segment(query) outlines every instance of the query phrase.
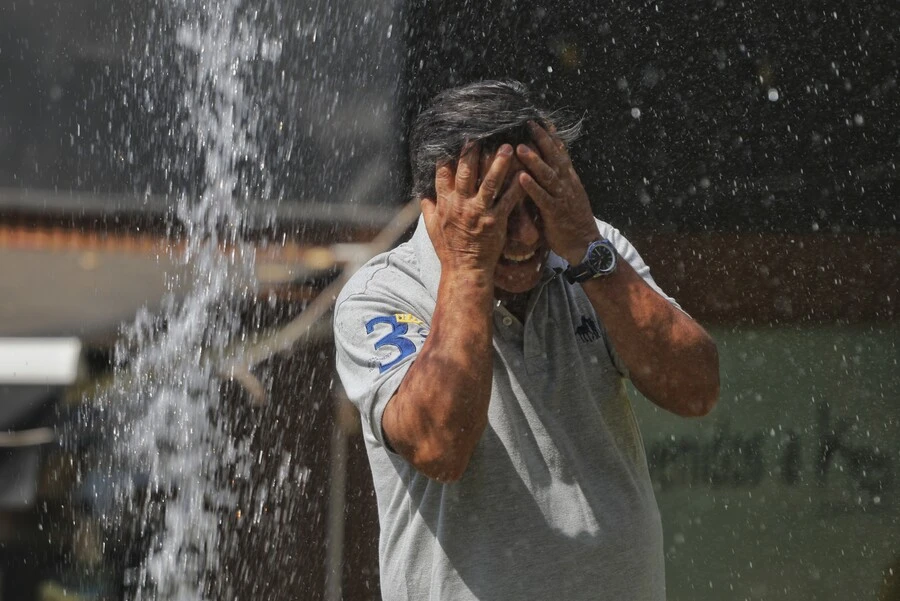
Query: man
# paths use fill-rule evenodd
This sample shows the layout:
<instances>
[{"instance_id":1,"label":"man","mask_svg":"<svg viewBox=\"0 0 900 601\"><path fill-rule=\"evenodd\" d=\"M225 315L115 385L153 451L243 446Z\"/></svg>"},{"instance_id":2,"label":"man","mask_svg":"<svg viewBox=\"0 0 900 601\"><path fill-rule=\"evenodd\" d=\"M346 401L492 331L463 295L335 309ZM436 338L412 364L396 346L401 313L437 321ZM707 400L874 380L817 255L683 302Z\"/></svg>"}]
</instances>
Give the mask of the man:
<instances>
[{"instance_id":1,"label":"man","mask_svg":"<svg viewBox=\"0 0 900 601\"><path fill-rule=\"evenodd\" d=\"M717 348L705 331L658 289L637 252L617 230L593 216L590 203L568 156L567 145L578 135L579 125L567 126L534 105L521 83L487 81L445 91L417 118L410 141L414 195L420 199L423 214L412 240L370 261L351 279L337 300L335 319L338 372L348 395L360 411L379 506L382 597L387 601L403 599L491 600L560 599L661 600L665 595L661 528L639 431L623 384L626 377L653 402L682 416L704 415L719 395Z\"/></svg>"}]
</instances>

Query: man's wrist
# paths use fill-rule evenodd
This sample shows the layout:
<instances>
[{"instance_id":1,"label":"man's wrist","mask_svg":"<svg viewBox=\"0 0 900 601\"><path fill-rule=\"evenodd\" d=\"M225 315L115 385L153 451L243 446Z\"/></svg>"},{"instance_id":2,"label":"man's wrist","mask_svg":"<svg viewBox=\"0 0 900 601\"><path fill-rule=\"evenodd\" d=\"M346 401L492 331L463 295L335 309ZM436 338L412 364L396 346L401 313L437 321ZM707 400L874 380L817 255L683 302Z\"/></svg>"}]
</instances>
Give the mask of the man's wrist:
<instances>
[{"instance_id":1,"label":"man's wrist","mask_svg":"<svg viewBox=\"0 0 900 601\"><path fill-rule=\"evenodd\" d=\"M557 253L571 265L576 265L582 262L585 258L591 243L603 239L603 237L596 225L596 222L592 222L591 227L585 227L581 234L571 239L569 243L562 253Z\"/></svg>"},{"instance_id":2,"label":"man's wrist","mask_svg":"<svg viewBox=\"0 0 900 601\"><path fill-rule=\"evenodd\" d=\"M573 249L562 255L562 257L570 266L577 265L583 261L586 255L590 242L588 242Z\"/></svg>"},{"instance_id":3,"label":"man's wrist","mask_svg":"<svg viewBox=\"0 0 900 601\"><path fill-rule=\"evenodd\" d=\"M586 237L580 241L577 245L572 245L565 253L560 255L570 265L578 265L584 260L587 254L590 244L594 242L603 239L599 232L595 232L592 236Z\"/></svg>"},{"instance_id":4,"label":"man's wrist","mask_svg":"<svg viewBox=\"0 0 900 601\"><path fill-rule=\"evenodd\" d=\"M487 293L493 294L494 282L494 275L493 270L488 270L481 267L458 267L442 268L441 277L441 281L451 285L455 289L461 288L469 293L477 292L482 290Z\"/></svg>"},{"instance_id":5,"label":"man's wrist","mask_svg":"<svg viewBox=\"0 0 900 601\"><path fill-rule=\"evenodd\" d=\"M485 270L461 269L442 269L438 290L437 303L442 315L453 315L452 320L459 326L458 319L465 319L472 325L482 318L489 322L494 300L494 291L493 273L488 274Z\"/></svg>"}]
</instances>

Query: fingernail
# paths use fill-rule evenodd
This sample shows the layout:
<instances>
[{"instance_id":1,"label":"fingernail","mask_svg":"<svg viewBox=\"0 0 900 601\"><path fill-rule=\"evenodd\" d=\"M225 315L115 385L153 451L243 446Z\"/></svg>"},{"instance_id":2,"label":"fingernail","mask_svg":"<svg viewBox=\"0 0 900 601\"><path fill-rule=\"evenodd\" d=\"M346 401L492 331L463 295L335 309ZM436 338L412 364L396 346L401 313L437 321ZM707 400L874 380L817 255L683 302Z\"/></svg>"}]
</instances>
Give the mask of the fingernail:
<instances>
[{"instance_id":1,"label":"fingernail","mask_svg":"<svg viewBox=\"0 0 900 601\"><path fill-rule=\"evenodd\" d=\"M527 145L521 144L517 147L518 152L526 155L531 153L531 150Z\"/></svg>"},{"instance_id":2,"label":"fingernail","mask_svg":"<svg viewBox=\"0 0 900 601\"><path fill-rule=\"evenodd\" d=\"M508 144L505 144L500 147L498 153L504 156L508 156L511 155L513 151L512 146Z\"/></svg>"}]
</instances>

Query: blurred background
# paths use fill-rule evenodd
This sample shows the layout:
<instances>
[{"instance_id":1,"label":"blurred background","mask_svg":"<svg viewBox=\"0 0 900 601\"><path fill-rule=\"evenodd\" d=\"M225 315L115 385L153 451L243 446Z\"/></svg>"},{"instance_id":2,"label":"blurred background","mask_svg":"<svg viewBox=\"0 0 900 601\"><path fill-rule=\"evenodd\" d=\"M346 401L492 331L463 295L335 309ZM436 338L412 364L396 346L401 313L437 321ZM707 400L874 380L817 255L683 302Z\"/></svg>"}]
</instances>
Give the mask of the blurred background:
<instances>
[{"instance_id":1,"label":"blurred background","mask_svg":"<svg viewBox=\"0 0 900 601\"><path fill-rule=\"evenodd\" d=\"M664 414L634 395L664 525L669 599L897 599L900 567L900 429L898 192L900 11L894 2L628 2L505 0L430 3L419 0L190 3L183 0L1 0L0 28L0 600L132 598L142 590L146 560L163 548L160 519L177 494L160 492L151 472L125 475L107 459L122 428L154 429L130 413L129 373L180 383L186 371L143 371L141 349L185 328L178 309L212 288L191 240L213 239L213 254L248 256L255 276L248 285L233 261L223 266L225 293L202 301L209 319L190 345L175 346L175 363L203 363L188 350L225 346L253 356L246 369L212 374L216 412L229 418L224 437L241 441L245 471L211 477L234 493L219 503L200 595L211 598L379 599L375 500L355 416L335 383L329 297L359 259L401 240L416 216L409 209L405 130L431 96L449 86L485 78L519 78L552 107L585 116L585 134L571 152L598 216L620 228L642 254L659 284L715 335L722 360L722 395L718 408L704 420L684 421ZM143 491L123 507L115 501L118 479ZM213 210L223 180L230 205Z\"/></svg>"}]
</instances>

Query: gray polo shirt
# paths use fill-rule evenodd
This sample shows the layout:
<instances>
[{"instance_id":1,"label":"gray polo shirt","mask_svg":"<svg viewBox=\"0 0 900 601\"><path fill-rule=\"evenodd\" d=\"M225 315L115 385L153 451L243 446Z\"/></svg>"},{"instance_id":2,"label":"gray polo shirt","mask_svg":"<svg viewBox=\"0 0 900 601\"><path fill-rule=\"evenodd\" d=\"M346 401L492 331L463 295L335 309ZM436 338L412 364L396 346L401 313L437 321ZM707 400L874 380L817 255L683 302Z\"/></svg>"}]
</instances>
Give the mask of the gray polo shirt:
<instances>
[{"instance_id":1,"label":"gray polo shirt","mask_svg":"<svg viewBox=\"0 0 900 601\"><path fill-rule=\"evenodd\" d=\"M445 484L427 478L386 446L381 425L384 409L423 345L433 315L441 267L421 219L412 240L371 260L351 278L337 300L335 318L338 374L350 399L359 409L376 492L381 530L379 547L382 594L384 601L413 600L661 600L665 598L662 532L640 433L624 386L625 371L581 286L569 284L552 270L566 264L552 252L541 282L531 293L524 325L501 305L494 310L492 395L489 406L489 423L461 480ZM599 231L613 242L620 253L657 292L649 271L631 244L611 225L598 221Z\"/></svg>"}]
</instances>

